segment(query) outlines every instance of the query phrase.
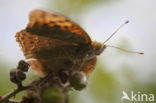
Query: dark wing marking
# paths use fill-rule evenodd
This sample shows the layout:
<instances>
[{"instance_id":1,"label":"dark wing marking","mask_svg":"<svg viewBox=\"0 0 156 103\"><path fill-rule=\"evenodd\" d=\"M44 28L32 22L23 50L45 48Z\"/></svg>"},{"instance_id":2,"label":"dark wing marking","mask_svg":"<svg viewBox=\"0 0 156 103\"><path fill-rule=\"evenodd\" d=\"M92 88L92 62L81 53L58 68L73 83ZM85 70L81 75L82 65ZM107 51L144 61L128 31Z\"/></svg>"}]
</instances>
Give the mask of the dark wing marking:
<instances>
[{"instance_id":1,"label":"dark wing marking","mask_svg":"<svg viewBox=\"0 0 156 103\"><path fill-rule=\"evenodd\" d=\"M26 28L26 31L33 34L47 37L51 37L51 38L60 40L74 43L81 44L91 44L91 40L87 33L79 26L75 23L66 18L66 17L58 15L54 13L48 12L41 10L34 10L30 12L29 17L29 23Z\"/></svg>"}]
</instances>

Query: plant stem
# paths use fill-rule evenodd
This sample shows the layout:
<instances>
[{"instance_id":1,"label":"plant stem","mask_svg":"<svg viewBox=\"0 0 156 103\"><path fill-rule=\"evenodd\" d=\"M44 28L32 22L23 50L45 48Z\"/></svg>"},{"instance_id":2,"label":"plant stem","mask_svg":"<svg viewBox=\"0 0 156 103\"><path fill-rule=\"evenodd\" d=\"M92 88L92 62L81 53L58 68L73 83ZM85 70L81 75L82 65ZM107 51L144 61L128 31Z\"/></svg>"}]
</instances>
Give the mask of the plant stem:
<instances>
[{"instance_id":1,"label":"plant stem","mask_svg":"<svg viewBox=\"0 0 156 103\"><path fill-rule=\"evenodd\" d=\"M4 103L5 102L10 98L14 96L18 93L24 90L29 89L34 87L32 86L24 86L16 89L12 92L11 92L2 98L0 99L0 103Z\"/></svg>"}]
</instances>

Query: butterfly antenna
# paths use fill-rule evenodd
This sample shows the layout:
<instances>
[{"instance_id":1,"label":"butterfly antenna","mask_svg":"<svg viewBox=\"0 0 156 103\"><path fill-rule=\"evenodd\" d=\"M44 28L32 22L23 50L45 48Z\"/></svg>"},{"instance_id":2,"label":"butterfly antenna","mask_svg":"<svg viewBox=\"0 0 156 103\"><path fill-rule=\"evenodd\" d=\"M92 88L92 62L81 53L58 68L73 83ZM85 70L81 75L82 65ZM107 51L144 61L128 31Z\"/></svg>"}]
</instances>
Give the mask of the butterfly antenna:
<instances>
[{"instance_id":1,"label":"butterfly antenna","mask_svg":"<svg viewBox=\"0 0 156 103\"><path fill-rule=\"evenodd\" d=\"M139 52L133 51L128 50L117 47L115 46L107 45L105 46L113 48L118 49L125 52L134 53L142 55L145 54L143 52Z\"/></svg>"},{"instance_id":2,"label":"butterfly antenna","mask_svg":"<svg viewBox=\"0 0 156 103\"><path fill-rule=\"evenodd\" d=\"M107 39L102 43L104 44L116 34L125 24L129 23L129 21L124 22L121 26L120 24L120 27L115 30L108 39Z\"/></svg>"}]
</instances>

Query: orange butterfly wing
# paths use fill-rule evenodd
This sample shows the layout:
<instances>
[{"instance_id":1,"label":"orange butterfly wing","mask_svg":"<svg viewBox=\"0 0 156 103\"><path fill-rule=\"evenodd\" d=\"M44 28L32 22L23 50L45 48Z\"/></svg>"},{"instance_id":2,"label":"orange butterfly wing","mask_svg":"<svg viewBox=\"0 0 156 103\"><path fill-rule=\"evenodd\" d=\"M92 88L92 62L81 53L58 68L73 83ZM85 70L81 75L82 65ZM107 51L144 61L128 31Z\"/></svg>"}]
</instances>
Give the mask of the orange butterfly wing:
<instances>
[{"instance_id":1,"label":"orange butterfly wing","mask_svg":"<svg viewBox=\"0 0 156 103\"><path fill-rule=\"evenodd\" d=\"M58 57L60 55L62 55L63 58L65 55L63 52L66 51L63 49L68 48L70 48L78 46L75 44L66 42L59 40L54 39L52 38L46 37L35 35L25 31L26 30L22 30L22 31L16 33L15 38L16 36L16 40L22 48L22 50L27 60L28 59L32 58L37 59L50 59Z\"/></svg>"},{"instance_id":2,"label":"orange butterfly wing","mask_svg":"<svg viewBox=\"0 0 156 103\"><path fill-rule=\"evenodd\" d=\"M31 60L27 62L31 65L31 68L38 72L40 73L38 74L47 74L47 71L60 69L64 67L67 68L71 68L72 64L70 55L71 56L76 56L75 48L81 49L81 45L85 46L89 46L91 44L91 40L85 31L76 24L64 17L55 14L40 10L33 10L30 14L29 19L29 23L26 28L27 29L21 30L22 31L16 33L15 38L16 36L16 40L22 48L22 50L27 60L28 59L32 58L36 60ZM87 70L92 67L87 67L88 68ZM71 51L70 53L68 52Z\"/></svg>"},{"instance_id":3,"label":"orange butterfly wing","mask_svg":"<svg viewBox=\"0 0 156 103\"><path fill-rule=\"evenodd\" d=\"M91 44L91 40L87 33L79 26L75 23L66 18L66 17L58 15L54 13L48 12L41 10L34 10L30 12L29 17L29 23L26 28L26 31L30 33L42 36L44 36L60 40L74 43L81 44Z\"/></svg>"},{"instance_id":4,"label":"orange butterfly wing","mask_svg":"<svg viewBox=\"0 0 156 103\"><path fill-rule=\"evenodd\" d=\"M94 68L96 64L97 60L96 56L95 58L93 58L88 64L87 62L88 65L84 68L86 69L82 70L85 74L89 74Z\"/></svg>"}]
</instances>

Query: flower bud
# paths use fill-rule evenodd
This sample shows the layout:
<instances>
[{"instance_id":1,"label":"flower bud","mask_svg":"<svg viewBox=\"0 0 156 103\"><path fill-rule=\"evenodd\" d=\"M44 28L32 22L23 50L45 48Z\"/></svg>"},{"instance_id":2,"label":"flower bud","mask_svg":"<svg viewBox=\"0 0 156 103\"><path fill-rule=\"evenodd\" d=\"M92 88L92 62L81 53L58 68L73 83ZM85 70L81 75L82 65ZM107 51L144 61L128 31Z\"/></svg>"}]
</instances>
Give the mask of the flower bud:
<instances>
[{"instance_id":1,"label":"flower bud","mask_svg":"<svg viewBox=\"0 0 156 103\"><path fill-rule=\"evenodd\" d=\"M27 72L30 66L28 63L23 60L20 60L18 64L17 69L18 69L24 72Z\"/></svg>"},{"instance_id":2,"label":"flower bud","mask_svg":"<svg viewBox=\"0 0 156 103\"><path fill-rule=\"evenodd\" d=\"M85 88L87 85L87 80L86 75L82 72L73 72L69 80L70 84L73 88L77 90L81 90Z\"/></svg>"},{"instance_id":3,"label":"flower bud","mask_svg":"<svg viewBox=\"0 0 156 103\"><path fill-rule=\"evenodd\" d=\"M25 73L18 69L12 69L10 72L10 80L14 83L18 84L26 78L26 77Z\"/></svg>"}]
</instances>

